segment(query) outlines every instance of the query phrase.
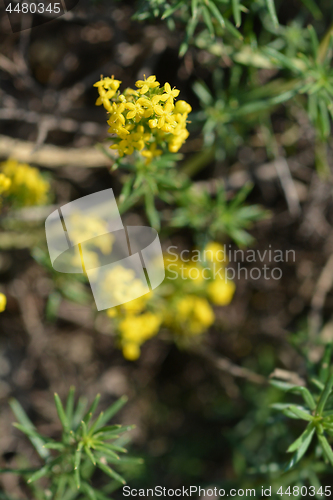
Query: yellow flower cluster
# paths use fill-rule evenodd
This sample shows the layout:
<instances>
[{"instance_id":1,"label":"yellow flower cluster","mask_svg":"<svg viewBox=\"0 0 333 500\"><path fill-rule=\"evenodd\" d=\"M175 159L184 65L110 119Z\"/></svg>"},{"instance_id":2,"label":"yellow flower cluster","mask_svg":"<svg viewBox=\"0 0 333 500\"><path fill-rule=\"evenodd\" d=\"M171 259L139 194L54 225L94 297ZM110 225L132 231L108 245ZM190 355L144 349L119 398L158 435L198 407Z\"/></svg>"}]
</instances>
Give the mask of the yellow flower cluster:
<instances>
[{"instance_id":1,"label":"yellow flower cluster","mask_svg":"<svg viewBox=\"0 0 333 500\"><path fill-rule=\"evenodd\" d=\"M171 89L169 82L160 87L160 83L156 81L156 76L152 75L136 82L137 90L128 88L121 94L119 88L121 81L109 77L103 78L93 85L98 88L99 96L95 105L103 105L110 115L108 122L110 126L109 132L118 136L117 142L110 147L118 151L120 157L132 154L138 150L145 159L145 163L149 164L153 158L161 155L167 146L169 151L174 153L178 151L187 138L189 134L186 128L187 118L192 109L188 103L182 100L174 101L180 91L176 89Z\"/></svg>"},{"instance_id":2,"label":"yellow flower cluster","mask_svg":"<svg viewBox=\"0 0 333 500\"><path fill-rule=\"evenodd\" d=\"M188 340L203 333L213 324L215 317L211 304L224 306L231 302L235 289L235 284L226 278L223 265L227 262L217 258L223 251L223 247L214 241L205 246L204 255L206 254L205 269L202 262L182 262L180 258L174 259L165 256L166 280L153 292L147 293L138 298L108 310L107 315L114 319L119 336L124 357L130 360L136 360L140 355L140 346L150 338L158 334L161 327L165 326L176 335L175 339ZM126 270L121 267L118 271L117 283L121 282L121 278ZM122 300L126 299L125 286L118 289ZM212 272L218 264L218 273ZM169 264L173 265L172 270L168 270Z\"/></svg>"},{"instance_id":3,"label":"yellow flower cluster","mask_svg":"<svg viewBox=\"0 0 333 500\"><path fill-rule=\"evenodd\" d=\"M38 169L34 168L27 164L22 164L14 159L8 159L8 160L0 164L0 193L7 197L11 197L17 206L24 206L41 205L47 203L47 197L50 187L48 182L43 178Z\"/></svg>"},{"instance_id":4,"label":"yellow flower cluster","mask_svg":"<svg viewBox=\"0 0 333 500\"><path fill-rule=\"evenodd\" d=\"M3 312L5 310L7 302L7 300L6 296L2 293L0 293L0 312Z\"/></svg>"}]
</instances>

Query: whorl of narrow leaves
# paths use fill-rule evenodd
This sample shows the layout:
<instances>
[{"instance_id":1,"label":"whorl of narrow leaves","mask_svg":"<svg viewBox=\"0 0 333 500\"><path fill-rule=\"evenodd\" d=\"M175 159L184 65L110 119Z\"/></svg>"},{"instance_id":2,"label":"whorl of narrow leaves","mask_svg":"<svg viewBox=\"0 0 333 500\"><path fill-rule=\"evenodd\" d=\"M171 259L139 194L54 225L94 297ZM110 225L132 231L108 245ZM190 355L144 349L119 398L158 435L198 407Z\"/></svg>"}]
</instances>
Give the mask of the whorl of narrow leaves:
<instances>
[{"instance_id":1,"label":"whorl of narrow leaves","mask_svg":"<svg viewBox=\"0 0 333 500\"><path fill-rule=\"evenodd\" d=\"M285 392L289 392L300 395L303 399L304 405L298 405L281 403L273 404L272 408L282 412L285 416L295 419L300 419L307 422L307 426L303 433L288 447L287 452L294 454L284 470L289 470L298 463L308 450L314 436L316 435L325 461L329 463L333 466L333 453L331 445L329 443L329 438L333 436L333 415L332 406L333 370L330 365L332 346L330 346L326 349L319 378L310 380L316 389L316 394L314 395L305 387L291 384L277 380L271 380L271 385Z\"/></svg>"},{"instance_id":2,"label":"whorl of narrow leaves","mask_svg":"<svg viewBox=\"0 0 333 500\"><path fill-rule=\"evenodd\" d=\"M105 498L101 490L95 490L88 482L95 468L99 469L119 484L126 484L125 480L119 473L114 470L114 466L123 462L143 463L138 459L129 458L123 459L120 454L128 452L122 446L124 439L119 436L135 426L107 425L109 421L123 406L127 402L127 397L123 396L103 412L95 415L100 398L100 394L96 396L88 411L85 411L86 401L81 398L75 407L74 400L75 387L71 387L64 407L58 394L54 395L55 406L62 428L62 436L60 441L53 440L38 433L18 401L12 400L10 405L19 423L13 424L28 437L40 456L45 462L43 466L35 471L28 469L21 471L12 471L26 476L29 484L47 476L50 482L50 490L56 495L52 498L60 500L65 491L72 491L76 488L77 495L86 494L88 498L94 499ZM70 496L74 499L78 497Z\"/></svg>"}]
</instances>

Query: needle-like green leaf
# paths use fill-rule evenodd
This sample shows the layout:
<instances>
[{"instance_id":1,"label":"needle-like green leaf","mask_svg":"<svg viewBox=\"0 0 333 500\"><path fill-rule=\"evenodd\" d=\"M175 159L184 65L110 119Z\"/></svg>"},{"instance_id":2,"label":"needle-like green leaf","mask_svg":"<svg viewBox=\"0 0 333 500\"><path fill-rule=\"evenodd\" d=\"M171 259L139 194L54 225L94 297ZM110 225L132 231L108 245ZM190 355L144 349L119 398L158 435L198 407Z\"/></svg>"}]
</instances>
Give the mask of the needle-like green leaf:
<instances>
[{"instance_id":1,"label":"needle-like green leaf","mask_svg":"<svg viewBox=\"0 0 333 500\"><path fill-rule=\"evenodd\" d=\"M241 17L240 4L239 0L232 0L232 6L233 14L237 28L238 27L241 25Z\"/></svg>"},{"instance_id":2,"label":"needle-like green leaf","mask_svg":"<svg viewBox=\"0 0 333 500\"><path fill-rule=\"evenodd\" d=\"M309 446L311 442L312 438L312 434L310 432L298 448L291 459L287 466L286 465L285 471L287 471L291 469L295 464L299 462L302 457L303 457Z\"/></svg>"},{"instance_id":3,"label":"needle-like green leaf","mask_svg":"<svg viewBox=\"0 0 333 500\"><path fill-rule=\"evenodd\" d=\"M222 28L225 28L225 22L223 17L217 6L215 4L213 0L207 0L206 4L211 11L213 15L218 22Z\"/></svg>"},{"instance_id":4,"label":"needle-like green leaf","mask_svg":"<svg viewBox=\"0 0 333 500\"><path fill-rule=\"evenodd\" d=\"M74 407L74 406L75 387L71 386L69 391L66 403L66 411L65 409L67 419L70 424L72 422Z\"/></svg>"},{"instance_id":5,"label":"needle-like green leaf","mask_svg":"<svg viewBox=\"0 0 333 500\"><path fill-rule=\"evenodd\" d=\"M308 421L313 421L314 417L313 416L297 406L293 405L290 405L288 409L298 417L303 420Z\"/></svg>"},{"instance_id":6,"label":"needle-like green leaf","mask_svg":"<svg viewBox=\"0 0 333 500\"><path fill-rule=\"evenodd\" d=\"M112 469L106 465L100 460L98 458L97 463L97 465L101 470L114 479L119 482L123 484L126 484L126 481L118 474Z\"/></svg>"},{"instance_id":7,"label":"needle-like green leaf","mask_svg":"<svg viewBox=\"0 0 333 500\"><path fill-rule=\"evenodd\" d=\"M99 403L101 395L99 394L98 393L94 400L89 409L83 420L85 423L86 424L88 425Z\"/></svg>"},{"instance_id":8,"label":"needle-like green leaf","mask_svg":"<svg viewBox=\"0 0 333 500\"><path fill-rule=\"evenodd\" d=\"M69 422L65 413L62 403L58 394L56 393L55 392L54 397L55 403L58 415L59 418L64 430L67 431L69 430Z\"/></svg>"},{"instance_id":9,"label":"needle-like green leaf","mask_svg":"<svg viewBox=\"0 0 333 500\"><path fill-rule=\"evenodd\" d=\"M18 401L12 398L9 403L13 412L20 423L24 428L30 430L35 431L35 428L22 407ZM50 456L50 452L46 449L44 447L45 442L38 436L28 436L31 442L42 459L46 459Z\"/></svg>"},{"instance_id":10,"label":"needle-like green leaf","mask_svg":"<svg viewBox=\"0 0 333 500\"><path fill-rule=\"evenodd\" d=\"M325 455L329 461L332 466L333 466L333 452L331 447L326 438L323 434L319 433L317 433L317 436L319 441L321 445Z\"/></svg>"},{"instance_id":11,"label":"needle-like green leaf","mask_svg":"<svg viewBox=\"0 0 333 500\"><path fill-rule=\"evenodd\" d=\"M49 465L43 466L40 470L35 473L28 479L28 483L31 483L43 477L49 473L50 472L51 466Z\"/></svg>"},{"instance_id":12,"label":"needle-like green leaf","mask_svg":"<svg viewBox=\"0 0 333 500\"><path fill-rule=\"evenodd\" d=\"M128 400L128 396L123 396L120 398L104 412L103 416L99 422L100 427L104 426L122 407L126 404Z\"/></svg>"},{"instance_id":13,"label":"needle-like green leaf","mask_svg":"<svg viewBox=\"0 0 333 500\"><path fill-rule=\"evenodd\" d=\"M329 374L325 387L320 397L317 407L316 412L318 415L322 415L322 413L326 404L328 398L332 390L333 382L333 374Z\"/></svg>"},{"instance_id":14,"label":"needle-like green leaf","mask_svg":"<svg viewBox=\"0 0 333 500\"><path fill-rule=\"evenodd\" d=\"M279 24L278 18L276 13L275 4L274 0L266 0L266 4L270 15L275 28L276 28L280 25Z\"/></svg>"},{"instance_id":15,"label":"needle-like green leaf","mask_svg":"<svg viewBox=\"0 0 333 500\"><path fill-rule=\"evenodd\" d=\"M310 437L310 443L315 431L315 427L311 424L308 425L308 426L302 434L291 444L287 450L288 454L289 453L293 452L300 448L305 441Z\"/></svg>"}]
</instances>

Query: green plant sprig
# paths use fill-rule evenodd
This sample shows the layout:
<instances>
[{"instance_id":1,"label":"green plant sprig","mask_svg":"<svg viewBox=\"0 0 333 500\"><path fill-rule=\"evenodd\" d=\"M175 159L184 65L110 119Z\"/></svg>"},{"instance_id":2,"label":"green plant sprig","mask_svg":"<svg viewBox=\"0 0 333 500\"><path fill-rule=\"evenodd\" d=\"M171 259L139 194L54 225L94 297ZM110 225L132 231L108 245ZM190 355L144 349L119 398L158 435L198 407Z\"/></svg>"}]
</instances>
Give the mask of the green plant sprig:
<instances>
[{"instance_id":1,"label":"green plant sprig","mask_svg":"<svg viewBox=\"0 0 333 500\"><path fill-rule=\"evenodd\" d=\"M310 380L316 389L316 394L312 394L309 389L303 386L292 384L277 380L270 380L271 385L285 392L289 392L300 395L304 401L304 405L299 405L284 403L277 403L270 406L274 409L280 411L289 418L296 419L300 419L307 422L307 426L301 435L288 447L287 452L294 454L284 470L286 471L293 467L300 461L307 451L315 435L316 435L321 449L322 454L327 462L333 467L333 452L328 438L333 437L333 413L331 397L333 386L333 368L327 366L327 353L331 353L331 345L326 349L323 365L325 365L321 372L319 379Z\"/></svg>"},{"instance_id":2,"label":"green plant sprig","mask_svg":"<svg viewBox=\"0 0 333 500\"><path fill-rule=\"evenodd\" d=\"M159 18L167 21L169 29L174 30L176 26L176 22L180 21L185 24L185 36L180 48L179 53L180 57L185 55L191 42L206 29L209 36L213 41L217 36L223 36L227 33L240 40L244 39L239 29L242 24L242 17L263 12L265 14L264 19L267 18L272 30L277 32L280 28L274 0L252 0L248 1L232 0L140 0L137 5L136 12L132 18L141 21L151 18ZM322 19L322 13L314 0L303 0L303 4L311 13L315 19Z\"/></svg>"},{"instance_id":3,"label":"green plant sprig","mask_svg":"<svg viewBox=\"0 0 333 500\"><path fill-rule=\"evenodd\" d=\"M245 205L245 200L254 186L250 183L245 184L241 190L229 201L224 185L221 183L217 188L216 196L213 198L207 190L199 189L194 185L183 192L179 193L178 202L179 207L174 211L174 215L170 226L177 227L190 227L194 229L197 235L204 240L224 239L228 235L237 245L245 247L253 243L254 238L245 230L251 228L254 222L269 217L269 212L258 205Z\"/></svg>"},{"instance_id":4,"label":"green plant sprig","mask_svg":"<svg viewBox=\"0 0 333 500\"><path fill-rule=\"evenodd\" d=\"M107 498L103 493L101 488L97 489L91 485L91 478L95 470L99 469L117 484L126 484L125 479L113 469L120 464L132 462L141 463L140 459L130 458L124 458L120 455L128 452L122 445L121 435L135 426L108 425L109 420L120 410L127 401L127 397L123 396L95 418L94 417L101 395L96 396L88 411L85 412L87 401L81 397L75 407L74 400L75 388L71 387L64 407L58 394L54 395L56 409L62 428L62 434L60 439L56 440L43 436L38 432L17 400L11 400L10 405L19 422L12 424L25 434L31 442L44 463L41 467L34 470L10 470L10 472L20 474L27 478L27 483L31 485L40 479L47 478L49 482L49 490L44 489L45 497L37 487L38 498L51 498L55 500L70 500L78 498L88 498L92 500L103 500ZM51 492L52 496L48 497L45 491Z\"/></svg>"}]
</instances>

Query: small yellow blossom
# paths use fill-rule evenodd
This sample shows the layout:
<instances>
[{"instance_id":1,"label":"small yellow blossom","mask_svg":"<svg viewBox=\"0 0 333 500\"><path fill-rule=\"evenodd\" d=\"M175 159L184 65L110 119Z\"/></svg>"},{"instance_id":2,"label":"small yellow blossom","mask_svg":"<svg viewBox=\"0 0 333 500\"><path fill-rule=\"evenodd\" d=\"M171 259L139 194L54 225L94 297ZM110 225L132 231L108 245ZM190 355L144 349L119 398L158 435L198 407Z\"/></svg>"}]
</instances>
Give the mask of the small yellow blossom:
<instances>
[{"instance_id":1,"label":"small yellow blossom","mask_svg":"<svg viewBox=\"0 0 333 500\"><path fill-rule=\"evenodd\" d=\"M116 91L119 87L122 82L114 79L114 76L110 77L104 77L106 78L101 77L101 80L95 83L94 86L99 88L103 87L104 89L109 90L111 89Z\"/></svg>"},{"instance_id":2,"label":"small yellow blossom","mask_svg":"<svg viewBox=\"0 0 333 500\"><path fill-rule=\"evenodd\" d=\"M170 85L169 83L165 83L164 88L164 92L160 98L160 100L164 102L164 101L169 100L169 102L173 103L173 99L178 96L180 92L178 89L174 89L172 90Z\"/></svg>"},{"instance_id":3,"label":"small yellow blossom","mask_svg":"<svg viewBox=\"0 0 333 500\"><path fill-rule=\"evenodd\" d=\"M98 88L99 96L96 101L96 105L103 105L108 112L112 112L112 107L110 103L110 99L114 97L122 81L117 80L116 81L112 75L112 78L108 77L105 78L101 77L101 80L95 83L94 86Z\"/></svg>"},{"instance_id":4,"label":"small yellow blossom","mask_svg":"<svg viewBox=\"0 0 333 500\"><path fill-rule=\"evenodd\" d=\"M113 103L112 107L110 106L111 115L107 123L111 125L111 124L115 123L118 125L124 125L125 123L125 118L123 114L122 114L125 110L125 103L121 102L120 104Z\"/></svg>"},{"instance_id":5,"label":"small yellow blossom","mask_svg":"<svg viewBox=\"0 0 333 500\"><path fill-rule=\"evenodd\" d=\"M175 124L175 120L172 114L172 111L174 107L173 103L167 102L164 107L164 108L160 105L155 105L155 111L159 118L158 123L158 128L162 128L166 122L173 125Z\"/></svg>"},{"instance_id":6,"label":"small yellow blossom","mask_svg":"<svg viewBox=\"0 0 333 500\"><path fill-rule=\"evenodd\" d=\"M3 312L5 310L7 302L7 300L6 296L2 293L0 293L0 312Z\"/></svg>"},{"instance_id":7,"label":"small yellow blossom","mask_svg":"<svg viewBox=\"0 0 333 500\"><path fill-rule=\"evenodd\" d=\"M95 104L98 106L103 105L108 112L112 111L112 107L110 103L110 99L115 95L115 91L111 90L107 91L103 88L99 87L98 89L99 93L99 97L97 99Z\"/></svg>"},{"instance_id":8,"label":"small yellow blossom","mask_svg":"<svg viewBox=\"0 0 333 500\"><path fill-rule=\"evenodd\" d=\"M144 80L138 80L135 84L139 89L140 87L140 93L143 94L147 93L149 89L153 89L159 86L159 82L156 81L156 76L154 75L150 76L146 79L145 74L144 76Z\"/></svg>"}]
</instances>

